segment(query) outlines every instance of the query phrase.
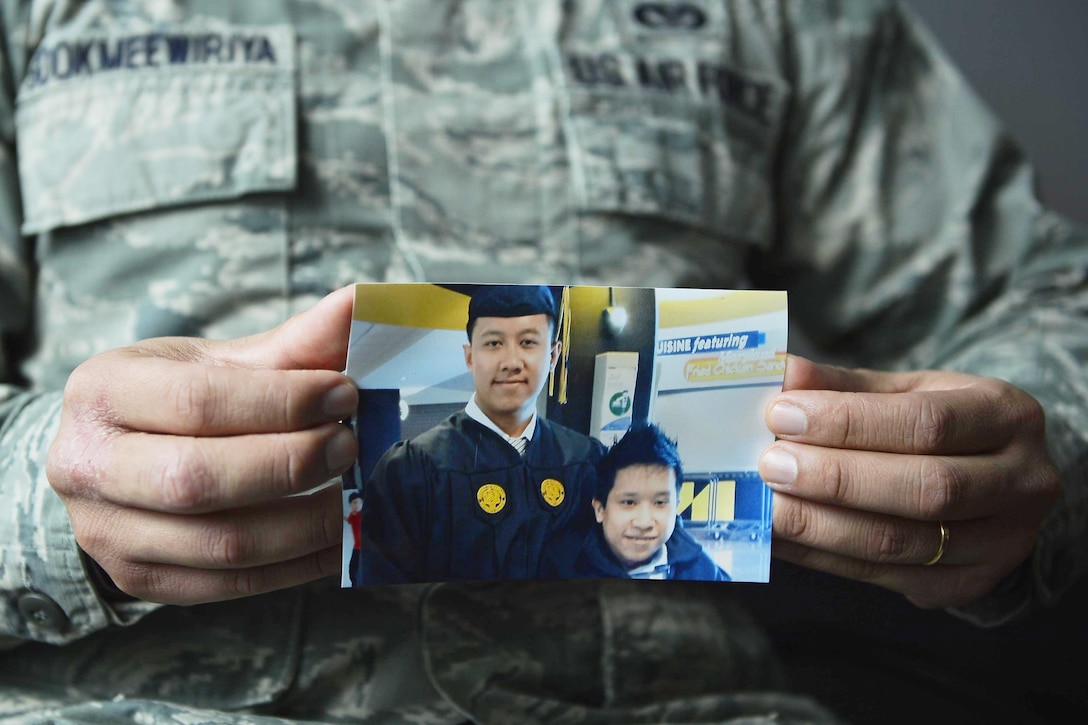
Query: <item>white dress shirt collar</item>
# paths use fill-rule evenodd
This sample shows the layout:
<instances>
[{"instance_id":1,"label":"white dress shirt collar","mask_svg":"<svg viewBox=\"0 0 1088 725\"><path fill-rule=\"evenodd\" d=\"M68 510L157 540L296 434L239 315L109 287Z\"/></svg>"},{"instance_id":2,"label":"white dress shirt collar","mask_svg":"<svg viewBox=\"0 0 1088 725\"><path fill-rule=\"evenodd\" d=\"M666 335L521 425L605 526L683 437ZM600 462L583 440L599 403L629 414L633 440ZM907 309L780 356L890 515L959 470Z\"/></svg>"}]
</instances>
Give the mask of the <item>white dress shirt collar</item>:
<instances>
[{"instance_id":1,"label":"white dress shirt collar","mask_svg":"<svg viewBox=\"0 0 1088 725\"><path fill-rule=\"evenodd\" d=\"M465 412L472 419L496 433L504 440L517 450L524 451L514 442L523 437L526 442L531 441L534 435L537 424L537 414L534 410L528 423L521 436L513 437L509 436L495 423L490 419L478 405L475 393L466 406Z\"/></svg>"},{"instance_id":2,"label":"white dress shirt collar","mask_svg":"<svg viewBox=\"0 0 1088 725\"><path fill-rule=\"evenodd\" d=\"M644 579L666 579L669 571L667 552L667 546L663 544L655 556L651 558L648 562L633 569L628 570L628 574L631 578Z\"/></svg>"}]
</instances>

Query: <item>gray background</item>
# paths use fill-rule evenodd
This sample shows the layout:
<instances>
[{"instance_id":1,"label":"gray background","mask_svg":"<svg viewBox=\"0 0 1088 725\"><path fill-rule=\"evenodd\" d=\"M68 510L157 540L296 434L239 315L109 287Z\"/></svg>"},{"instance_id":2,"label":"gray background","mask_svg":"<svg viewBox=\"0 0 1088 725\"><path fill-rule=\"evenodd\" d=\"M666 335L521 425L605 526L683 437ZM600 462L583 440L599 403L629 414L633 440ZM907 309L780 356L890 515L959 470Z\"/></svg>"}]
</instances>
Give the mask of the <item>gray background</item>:
<instances>
[{"instance_id":1,"label":"gray background","mask_svg":"<svg viewBox=\"0 0 1088 725\"><path fill-rule=\"evenodd\" d=\"M956 64L1034 162L1039 174L1041 198L1048 206L1082 222L1088 222L1088 144L1084 143L1088 127L1088 92L1084 91L1088 75L1088 0L904 0L918 12Z\"/></svg>"}]
</instances>

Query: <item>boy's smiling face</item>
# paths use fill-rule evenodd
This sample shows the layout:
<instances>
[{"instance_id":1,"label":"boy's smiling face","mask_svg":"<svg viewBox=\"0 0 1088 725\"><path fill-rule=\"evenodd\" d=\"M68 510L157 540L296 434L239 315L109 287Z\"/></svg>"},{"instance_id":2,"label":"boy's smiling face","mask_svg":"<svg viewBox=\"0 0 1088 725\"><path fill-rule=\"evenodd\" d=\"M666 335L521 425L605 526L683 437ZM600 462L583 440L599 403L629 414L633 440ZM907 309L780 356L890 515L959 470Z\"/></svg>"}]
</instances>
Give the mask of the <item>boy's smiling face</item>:
<instances>
[{"instance_id":1,"label":"boy's smiling face","mask_svg":"<svg viewBox=\"0 0 1088 725\"><path fill-rule=\"evenodd\" d=\"M597 521L601 524L604 537L609 547L625 568L631 569L651 559L671 536L675 527L677 506L676 475L672 468L666 466L637 464L621 469L616 473L614 485L605 502L594 499L593 504Z\"/></svg>"}]
</instances>

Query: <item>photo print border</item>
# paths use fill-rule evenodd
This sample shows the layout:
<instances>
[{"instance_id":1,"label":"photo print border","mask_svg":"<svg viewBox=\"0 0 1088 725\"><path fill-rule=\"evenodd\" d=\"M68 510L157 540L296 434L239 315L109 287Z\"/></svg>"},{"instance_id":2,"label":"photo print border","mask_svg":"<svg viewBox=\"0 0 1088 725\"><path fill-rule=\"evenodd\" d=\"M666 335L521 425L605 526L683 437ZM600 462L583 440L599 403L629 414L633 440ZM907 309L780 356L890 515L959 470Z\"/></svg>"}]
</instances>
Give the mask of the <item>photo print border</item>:
<instances>
[{"instance_id":1,"label":"photo print border","mask_svg":"<svg viewBox=\"0 0 1088 725\"><path fill-rule=\"evenodd\" d=\"M758 456L774 439L763 421L766 403L781 390L786 361L788 309L786 292L580 286L359 284L356 293L346 372L360 388L360 406L352 423L360 443L358 463L344 477L344 587L423 581L647 576L585 566L590 538L603 527L593 518L597 460L633 426L655 425L678 448L683 474L674 498L684 541L676 540L673 555L690 548L689 539L725 574L697 578L752 582L769 581L772 495L757 474ZM467 324L472 296L512 289L515 298L541 288L550 292L555 320L549 328L558 351L531 404L540 425L522 464L506 442L464 414L478 386L466 364ZM414 464L375 483L375 472L396 448ZM615 560L619 549L598 535L596 553ZM674 561L648 578L676 578L682 568ZM426 445L444 448L437 463ZM472 462L453 472L451 459ZM546 456L537 439L550 443Z\"/></svg>"}]
</instances>

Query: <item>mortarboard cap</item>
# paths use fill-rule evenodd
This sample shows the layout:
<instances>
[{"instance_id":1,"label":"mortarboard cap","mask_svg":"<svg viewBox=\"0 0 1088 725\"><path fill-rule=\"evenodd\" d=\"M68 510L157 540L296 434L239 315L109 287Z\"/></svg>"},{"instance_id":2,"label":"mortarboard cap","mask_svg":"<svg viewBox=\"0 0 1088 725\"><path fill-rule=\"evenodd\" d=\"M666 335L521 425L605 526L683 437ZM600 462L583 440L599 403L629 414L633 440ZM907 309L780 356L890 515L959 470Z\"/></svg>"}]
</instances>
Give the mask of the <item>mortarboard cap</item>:
<instances>
[{"instance_id":1,"label":"mortarboard cap","mask_svg":"<svg viewBox=\"0 0 1088 725\"><path fill-rule=\"evenodd\" d=\"M554 324L558 317L557 305L553 294L547 286L539 285L484 285L477 288L470 300L468 310L468 321L466 330L470 338L475 321L480 317L501 317L506 318L542 314L549 316Z\"/></svg>"}]
</instances>

